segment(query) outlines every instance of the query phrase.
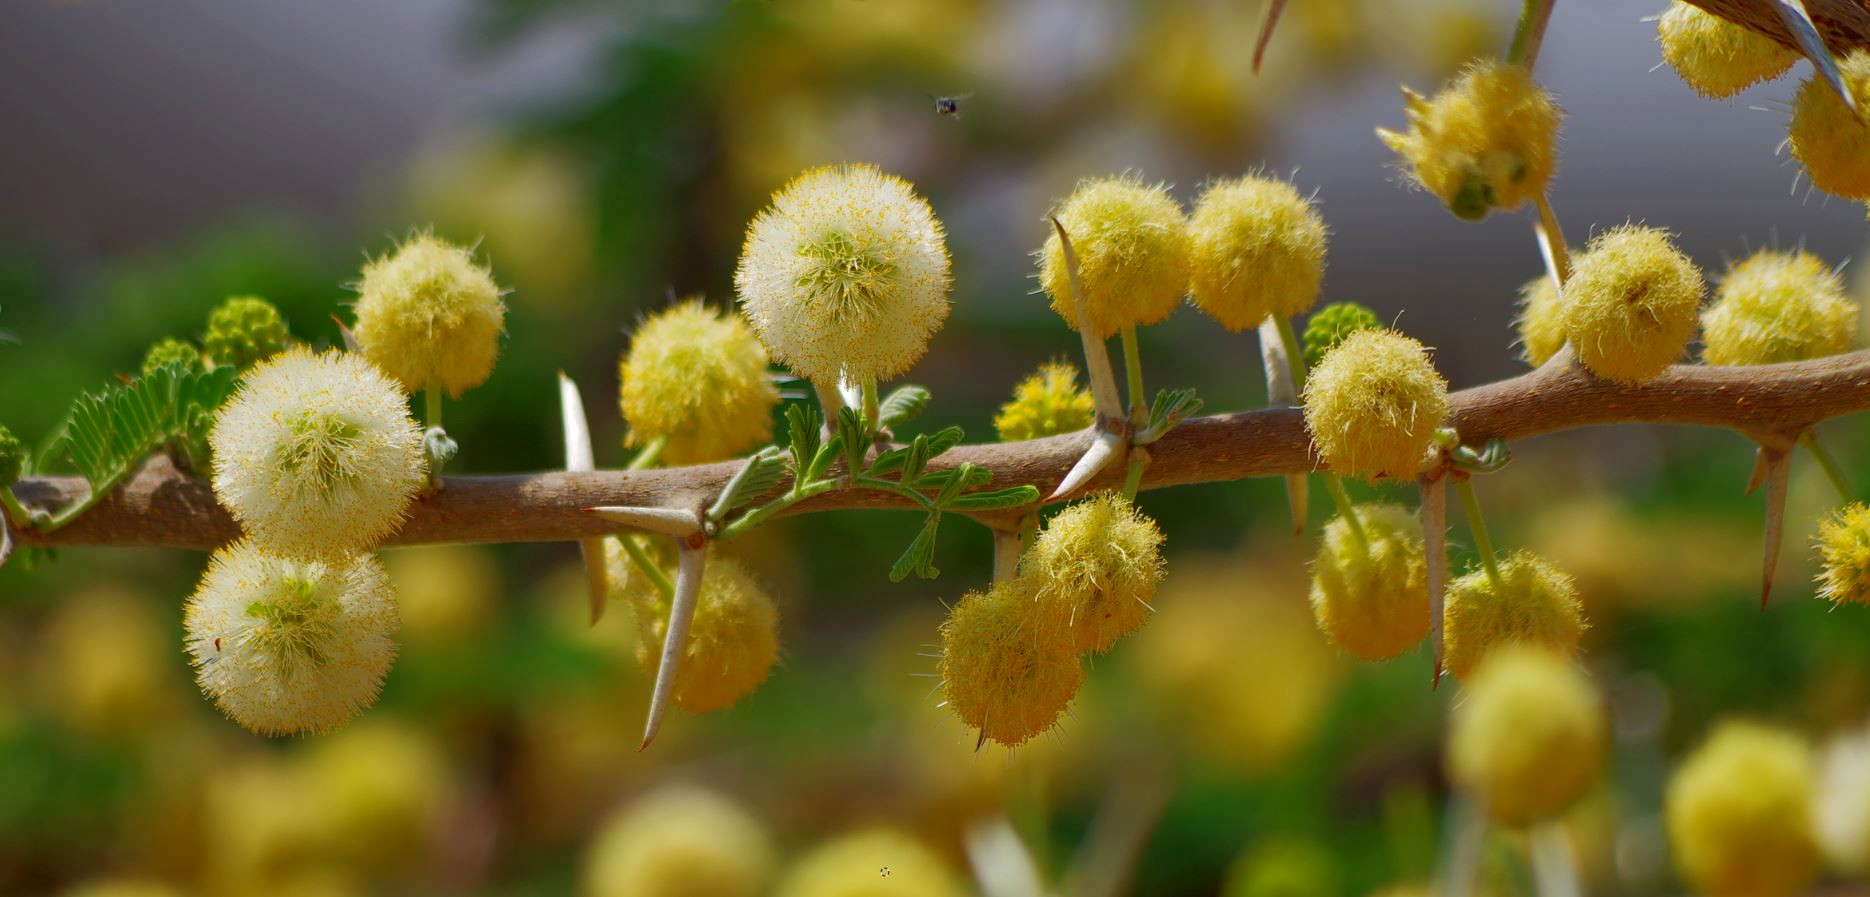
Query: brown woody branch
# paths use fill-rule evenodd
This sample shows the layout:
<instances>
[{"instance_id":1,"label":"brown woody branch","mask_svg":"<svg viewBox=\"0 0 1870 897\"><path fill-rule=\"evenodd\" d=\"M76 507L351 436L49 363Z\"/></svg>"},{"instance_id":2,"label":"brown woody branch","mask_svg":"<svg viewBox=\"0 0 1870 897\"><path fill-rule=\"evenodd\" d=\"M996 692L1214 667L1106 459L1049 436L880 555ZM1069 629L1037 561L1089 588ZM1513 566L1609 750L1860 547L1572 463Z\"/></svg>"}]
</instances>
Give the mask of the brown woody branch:
<instances>
[{"instance_id":1,"label":"brown woody branch","mask_svg":"<svg viewBox=\"0 0 1870 897\"><path fill-rule=\"evenodd\" d=\"M1798 433L1825 419L1870 409L1870 349L1813 361L1756 367L1676 366L1648 384L1622 385L1598 379L1573 363L1569 351L1527 374L1453 394L1452 421L1465 443L1477 445L1491 438L1515 440L1578 427L1634 421L1730 428L1774 449L1787 450ZM582 511L587 507L618 504L699 508L711 500L739 465L733 462L670 469L448 477L442 490L418 501L393 543L563 541L604 534L615 527ZM206 550L239 536L238 526L217 503L209 486L157 460L73 523L53 533L17 533L24 544L50 546L145 546ZM1207 416L1186 421L1148 449L1151 458L1143 489L1310 471L1316 464L1299 410L1282 408ZM1048 495L1083 451L1090 436L1080 433L1024 442L960 446L933 462L931 470L970 461L995 473L994 489L1029 483ZM54 510L84 497L86 486L77 478L27 478L14 487L22 503ZM800 503L787 513L853 508L910 508L905 499L877 492L845 490ZM1085 491L1119 486L1122 465L1115 465Z\"/></svg>"},{"instance_id":2,"label":"brown woody branch","mask_svg":"<svg viewBox=\"0 0 1870 897\"><path fill-rule=\"evenodd\" d=\"M1819 34L1834 54L1841 58L1853 49L1870 48L1870 0L1803 0L1803 4ZM1791 49L1803 51L1796 39L1787 28L1778 9L1779 0L1687 0L1693 4L1716 15L1760 33Z\"/></svg>"}]
</instances>

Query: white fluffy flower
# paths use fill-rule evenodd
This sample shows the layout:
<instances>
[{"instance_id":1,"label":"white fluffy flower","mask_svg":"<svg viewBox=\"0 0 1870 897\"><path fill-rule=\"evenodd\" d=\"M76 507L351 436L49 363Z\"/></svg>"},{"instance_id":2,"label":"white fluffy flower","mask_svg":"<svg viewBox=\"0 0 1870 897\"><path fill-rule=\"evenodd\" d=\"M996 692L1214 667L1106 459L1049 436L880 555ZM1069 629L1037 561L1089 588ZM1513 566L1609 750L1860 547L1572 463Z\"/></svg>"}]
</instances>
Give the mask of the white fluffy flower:
<instances>
[{"instance_id":1,"label":"white fluffy flower","mask_svg":"<svg viewBox=\"0 0 1870 897\"><path fill-rule=\"evenodd\" d=\"M750 225L734 282L745 312L774 356L798 374L820 384L888 378L906 371L924 352L929 339L949 313L950 267L943 228L928 205L908 183L869 165L812 168L781 189Z\"/></svg>"},{"instance_id":2,"label":"white fluffy flower","mask_svg":"<svg viewBox=\"0 0 1870 897\"><path fill-rule=\"evenodd\" d=\"M299 347L252 368L238 393L219 411L211 435L216 496L256 542L278 553L302 557L339 556L374 545L398 526L427 474L421 432L409 414L405 397L392 380L363 358L338 352L316 354Z\"/></svg>"},{"instance_id":3,"label":"white fluffy flower","mask_svg":"<svg viewBox=\"0 0 1870 897\"><path fill-rule=\"evenodd\" d=\"M393 637L399 621L394 596L382 564L372 555L358 554L342 559L299 561L271 554L245 540L217 551L185 609L185 644L197 669L198 684L229 717L253 732L269 735L332 729L374 702L397 651Z\"/></svg>"}]
</instances>

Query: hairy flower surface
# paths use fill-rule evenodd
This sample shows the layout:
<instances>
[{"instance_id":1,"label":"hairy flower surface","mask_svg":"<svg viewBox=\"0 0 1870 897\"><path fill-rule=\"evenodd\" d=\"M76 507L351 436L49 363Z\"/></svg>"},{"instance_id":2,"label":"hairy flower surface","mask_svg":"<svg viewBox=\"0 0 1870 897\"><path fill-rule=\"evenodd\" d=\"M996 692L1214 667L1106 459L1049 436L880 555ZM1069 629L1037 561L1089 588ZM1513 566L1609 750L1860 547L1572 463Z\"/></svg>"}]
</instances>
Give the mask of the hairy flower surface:
<instances>
[{"instance_id":1,"label":"hairy flower surface","mask_svg":"<svg viewBox=\"0 0 1870 897\"><path fill-rule=\"evenodd\" d=\"M1424 540L1420 523L1413 512L1395 503L1370 503L1355 508L1366 539L1360 542L1344 518L1335 517L1325 525L1312 568L1310 601L1318 628L1346 651L1367 661L1393 658L1417 644L1428 632L1432 616L1427 589Z\"/></svg>"},{"instance_id":2,"label":"hairy flower surface","mask_svg":"<svg viewBox=\"0 0 1870 897\"><path fill-rule=\"evenodd\" d=\"M205 354L218 366L248 367L288 348L293 342L284 317L273 304L261 298L247 296L230 298L211 312L203 342Z\"/></svg>"},{"instance_id":3,"label":"hairy flower surface","mask_svg":"<svg viewBox=\"0 0 1870 897\"><path fill-rule=\"evenodd\" d=\"M1476 62L1430 99L1403 88L1410 129L1404 133L1378 128L1378 137L1405 161L1412 180L1441 199L1456 216L1466 219L1481 219L1494 209L1513 210L1541 194L1552 177L1557 161L1556 141L1562 114L1548 93L1535 83L1525 66L1498 60Z\"/></svg>"},{"instance_id":4,"label":"hairy flower surface","mask_svg":"<svg viewBox=\"0 0 1870 897\"><path fill-rule=\"evenodd\" d=\"M361 353L401 383L405 393L438 387L454 398L488 380L498 355L505 314L500 289L488 268L476 262L470 249L457 246L428 233L418 233L400 245L395 252L367 263L358 290L355 336Z\"/></svg>"},{"instance_id":5,"label":"hairy flower surface","mask_svg":"<svg viewBox=\"0 0 1870 897\"><path fill-rule=\"evenodd\" d=\"M296 347L252 368L239 390L218 412L209 438L214 456L213 486L217 497L255 541L276 552L300 556L339 555L374 545L398 526L427 475L420 431L408 414L405 397L381 371L360 357L334 351L318 354Z\"/></svg>"},{"instance_id":6,"label":"hairy flower surface","mask_svg":"<svg viewBox=\"0 0 1870 897\"><path fill-rule=\"evenodd\" d=\"M1321 308L1308 319L1302 339L1305 360L1308 368L1315 368L1328 352L1353 333L1364 330L1382 330L1384 326L1371 309L1354 302L1336 302Z\"/></svg>"},{"instance_id":7,"label":"hairy flower surface","mask_svg":"<svg viewBox=\"0 0 1870 897\"><path fill-rule=\"evenodd\" d=\"M204 366L202 352L189 342L175 338L166 338L150 346L146 353L140 367L141 374L147 375L165 366L172 364L180 364L188 371L200 371Z\"/></svg>"},{"instance_id":8,"label":"hairy flower surface","mask_svg":"<svg viewBox=\"0 0 1870 897\"><path fill-rule=\"evenodd\" d=\"M1507 825L1523 825L1555 817L1577 801L1600 777L1607 743L1605 712L1596 690L1565 656L1540 647L1512 646L1492 653L1479 665L1452 715L1446 758L1450 779L1480 803L1494 820Z\"/></svg>"},{"instance_id":9,"label":"hairy flower surface","mask_svg":"<svg viewBox=\"0 0 1870 897\"><path fill-rule=\"evenodd\" d=\"M1843 102L1825 78L1815 73L1803 83L1795 97L1788 135L1791 152L1808 171L1813 186L1828 193L1855 200L1870 200L1870 126ZM1860 110L1870 108L1870 51L1855 49L1837 63L1839 72Z\"/></svg>"},{"instance_id":10,"label":"hairy flower surface","mask_svg":"<svg viewBox=\"0 0 1870 897\"><path fill-rule=\"evenodd\" d=\"M1249 175L1213 183L1203 191L1188 221L1191 275L1188 288L1193 302L1204 312L1235 333L1255 327L1270 314L1288 318L1310 309L1317 300L1325 267L1327 228L1312 203L1287 181L1260 175Z\"/></svg>"},{"instance_id":11,"label":"hairy flower surface","mask_svg":"<svg viewBox=\"0 0 1870 897\"><path fill-rule=\"evenodd\" d=\"M1503 587L1496 589L1484 569L1477 569L1449 583L1444 613L1445 667L1450 674L1464 679L1491 651L1508 644L1525 643L1568 654L1575 648L1586 626L1573 579L1550 563L1524 549L1498 562Z\"/></svg>"},{"instance_id":12,"label":"hairy flower surface","mask_svg":"<svg viewBox=\"0 0 1870 897\"><path fill-rule=\"evenodd\" d=\"M692 300L653 314L639 327L619 367L621 412L630 426L626 445L640 447L659 437L668 440L662 456L670 464L682 465L724 460L771 439L773 409L780 397L767 372L768 358L765 348L740 316L720 313Z\"/></svg>"},{"instance_id":13,"label":"hairy flower surface","mask_svg":"<svg viewBox=\"0 0 1870 897\"><path fill-rule=\"evenodd\" d=\"M1094 399L1088 390L1078 386L1078 369L1068 362L1055 360L1042 365L1037 371L1016 385L1012 400L1001 406L993 421L1001 441L1018 441L1080 431L1091 425L1095 416Z\"/></svg>"},{"instance_id":14,"label":"hairy flower surface","mask_svg":"<svg viewBox=\"0 0 1870 897\"><path fill-rule=\"evenodd\" d=\"M1728 21L1681 0L1674 0L1658 21L1658 38L1662 57L1686 83L1702 95L1712 98L1729 97L1756 83L1782 76L1800 58L1798 53L1761 34Z\"/></svg>"},{"instance_id":15,"label":"hairy flower surface","mask_svg":"<svg viewBox=\"0 0 1870 897\"><path fill-rule=\"evenodd\" d=\"M776 897L965 897L969 893L945 861L929 847L907 834L891 829L873 829L846 835L814 848L789 871L776 892Z\"/></svg>"},{"instance_id":16,"label":"hairy flower surface","mask_svg":"<svg viewBox=\"0 0 1870 897\"><path fill-rule=\"evenodd\" d=\"M1870 603L1870 508L1861 502L1853 502L1833 515L1821 521L1817 541L1822 568L1817 578L1819 597L1838 603Z\"/></svg>"},{"instance_id":17,"label":"hairy flower surface","mask_svg":"<svg viewBox=\"0 0 1870 897\"><path fill-rule=\"evenodd\" d=\"M1524 361L1534 367L1541 366L1564 346L1567 338L1559 293L1550 276L1542 275L1529 281L1520 288L1518 306L1519 312L1515 322Z\"/></svg>"},{"instance_id":18,"label":"hairy flower surface","mask_svg":"<svg viewBox=\"0 0 1870 897\"><path fill-rule=\"evenodd\" d=\"M1814 774L1809 746L1795 733L1747 722L1726 722L1680 764L1668 783L1665 804L1667 829L1676 867L1691 886L1713 897L1781 897L1802 891L1815 875L1818 851L1813 830Z\"/></svg>"},{"instance_id":19,"label":"hairy flower surface","mask_svg":"<svg viewBox=\"0 0 1870 897\"><path fill-rule=\"evenodd\" d=\"M746 810L717 793L690 786L668 786L634 801L605 822L593 841L584 869L583 897L757 897L762 894L773 863L774 848L764 827Z\"/></svg>"},{"instance_id":20,"label":"hairy flower surface","mask_svg":"<svg viewBox=\"0 0 1870 897\"><path fill-rule=\"evenodd\" d=\"M1147 185L1131 175L1085 180L1053 213L1070 237L1078 261L1085 302L1101 336L1107 338L1128 327L1151 324L1167 318L1181 302L1190 285L1190 244L1188 223L1182 209L1163 184ZM1061 242L1054 229L1040 251L1040 281L1053 309L1076 331L1078 319Z\"/></svg>"},{"instance_id":21,"label":"hairy flower surface","mask_svg":"<svg viewBox=\"0 0 1870 897\"><path fill-rule=\"evenodd\" d=\"M924 353L930 339L949 316L950 263L943 227L926 201L908 183L868 164L813 168L786 184L749 226L734 282L748 319L777 360L801 376L823 385L887 378L906 372Z\"/></svg>"},{"instance_id":22,"label":"hairy flower surface","mask_svg":"<svg viewBox=\"0 0 1870 897\"><path fill-rule=\"evenodd\" d=\"M1858 306L1846 297L1842 278L1811 253L1762 250L1730 267L1716 289L1714 303L1701 315L1705 362L1714 365L1748 365L1798 361L1850 351L1857 339Z\"/></svg>"},{"instance_id":23,"label":"hairy flower surface","mask_svg":"<svg viewBox=\"0 0 1870 897\"><path fill-rule=\"evenodd\" d=\"M675 705L696 714L728 708L762 684L778 657L778 610L771 598L739 563L719 555L709 558L702 580L700 593L673 692ZM639 633L635 656L641 669L653 676L657 671L671 611L669 599L644 576L632 576L629 589Z\"/></svg>"},{"instance_id":24,"label":"hairy flower surface","mask_svg":"<svg viewBox=\"0 0 1870 897\"><path fill-rule=\"evenodd\" d=\"M1302 395L1307 428L1322 462L1340 474L1371 479L1382 477L1414 478L1435 431L1448 416L1447 385L1420 342L1391 330L1362 330L1348 336L1309 374Z\"/></svg>"},{"instance_id":25,"label":"hairy flower surface","mask_svg":"<svg viewBox=\"0 0 1870 897\"><path fill-rule=\"evenodd\" d=\"M1682 356L1694 331L1706 284L1698 267L1675 247L1668 232L1646 226L1622 225L1599 234L1576 262L1573 274L1565 286L1561 310L1566 336L1582 363L1598 377L1633 384L1653 378Z\"/></svg>"},{"instance_id":26,"label":"hairy flower surface","mask_svg":"<svg viewBox=\"0 0 1870 897\"><path fill-rule=\"evenodd\" d=\"M1019 564L1019 577L1030 581L1044 624L1068 626L1069 640L1076 652L1104 652L1120 638L1141 626L1152 610L1148 603L1165 574L1161 548L1164 537L1154 522L1119 494L1107 493L1076 502L1048 520Z\"/></svg>"},{"instance_id":27,"label":"hairy flower surface","mask_svg":"<svg viewBox=\"0 0 1870 897\"><path fill-rule=\"evenodd\" d=\"M1083 680L1082 666L1073 643L1058 637L1058 627L1043 624L1031 579L1020 577L994 583L987 591L966 593L941 627L938 673L946 703L962 722L1003 746L1014 747L1051 728L1076 694Z\"/></svg>"},{"instance_id":28,"label":"hairy flower surface","mask_svg":"<svg viewBox=\"0 0 1870 897\"><path fill-rule=\"evenodd\" d=\"M273 555L247 539L215 552L185 611L185 645L196 668L199 685L232 720L263 736L332 729L374 702L397 651L393 639L398 623L395 598L382 566L372 555L360 554L327 560L301 561Z\"/></svg>"}]
</instances>

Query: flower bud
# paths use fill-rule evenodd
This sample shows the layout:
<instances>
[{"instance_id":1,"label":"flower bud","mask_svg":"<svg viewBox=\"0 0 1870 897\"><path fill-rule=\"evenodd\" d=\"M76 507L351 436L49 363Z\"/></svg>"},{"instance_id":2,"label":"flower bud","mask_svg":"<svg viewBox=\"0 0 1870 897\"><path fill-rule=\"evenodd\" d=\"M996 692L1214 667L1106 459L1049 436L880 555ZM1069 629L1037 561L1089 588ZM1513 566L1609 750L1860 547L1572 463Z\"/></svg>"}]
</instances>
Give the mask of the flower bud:
<instances>
[{"instance_id":1,"label":"flower bud","mask_svg":"<svg viewBox=\"0 0 1870 897\"><path fill-rule=\"evenodd\" d=\"M1464 699L1453 709L1446 757L1450 779L1478 802L1495 821L1515 827L1559 816L1600 779L1607 740L1603 701L1587 679L1564 656L1533 646L1512 646L1489 654L1466 684Z\"/></svg>"},{"instance_id":2,"label":"flower bud","mask_svg":"<svg viewBox=\"0 0 1870 897\"><path fill-rule=\"evenodd\" d=\"M946 703L962 722L998 743L1014 748L1052 727L1078 691L1084 675L1075 645L1059 635L1065 631L1056 626L1040 625L1040 611L1033 593L1035 582L1024 576L994 583L987 592L970 592L956 604L941 628L938 673Z\"/></svg>"},{"instance_id":3,"label":"flower bud","mask_svg":"<svg viewBox=\"0 0 1870 897\"><path fill-rule=\"evenodd\" d=\"M1449 583L1444 612L1445 666L1450 674L1464 679L1488 653L1506 644L1523 643L1542 647L1567 655L1574 650L1586 626L1573 579L1538 555L1522 550L1498 562L1501 585L1497 588L1484 569L1477 569Z\"/></svg>"},{"instance_id":4,"label":"flower bud","mask_svg":"<svg viewBox=\"0 0 1870 897\"><path fill-rule=\"evenodd\" d=\"M670 464L691 464L724 460L771 439L772 412L780 397L768 374L768 358L764 347L739 315L719 313L694 300L670 307L649 317L638 329L619 367L621 412L630 426L626 445L640 448L658 437L668 440L661 456Z\"/></svg>"},{"instance_id":5,"label":"flower bud","mask_svg":"<svg viewBox=\"0 0 1870 897\"><path fill-rule=\"evenodd\" d=\"M243 369L268 358L289 347L293 341L284 318L273 304L260 297L232 297L210 313L207 330L203 340L205 354L218 366L230 366Z\"/></svg>"},{"instance_id":6,"label":"flower bud","mask_svg":"<svg viewBox=\"0 0 1870 897\"><path fill-rule=\"evenodd\" d=\"M1199 308L1231 331L1238 332L1258 326L1269 314L1289 318L1310 309L1316 302L1324 273L1327 237L1325 224L1309 200L1288 182L1258 174L1211 183L1202 193L1188 222L1191 264L1190 297Z\"/></svg>"},{"instance_id":7,"label":"flower bud","mask_svg":"<svg viewBox=\"0 0 1870 897\"><path fill-rule=\"evenodd\" d=\"M1046 626L1065 626L1069 633L1068 640L1075 652L1104 652L1124 635L1140 627L1152 611L1149 602L1165 573L1160 549L1164 538L1154 521L1139 511L1130 500L1112 492L1079 501L1049 519L1020 562L1019 577L1030 582Z\"/></svg>"},{"instance_id":8,"label":"flower bud","mask_svg":"<svg viewBox=\"0 0 1870 897\"><path fill-rule=\"evenodd\" d=\"M1756 83L1782 76L1800 58L1798 53L1757 32L1728 21L1681 0L1674 0L1658 20L1658 38L1662 57L1690 87L1708 98L1727 98Z\"/></svg>"},{"instance_id":9,"label":"flower bud","mask_svg":"<svg viewBox=\"0 0 1870 897\"><path fill-rule=\"evenodd\" d=\"M399 246L395 252L367 263L358 290L355 335L360 352L400 383L405 393L440 387L452 398L488 380L498 355L505 314L502 293L488 268L475 262L471 250L449 243L429 233L417 233Z\"/></svg>"},{"instance_id":10,"label":"flower bud","mask_svg":"<svg viewBox=\"0 0 1870 897\"><path fill-rule=\"evenodd\" d=\"M1078 263L1085 304L1103 339L1130 327L1152 324L1168 317L1180 303L1190 284L1190 245L1188 225L1182 209L1163 184L1146 185L1130 175L1083 181L1054 214L1070 237ZM1051 306L1075 331L1080 327L1061 240L1054 229L1040 251L1040 282L1051 301Z\"/></svg>"},{"instance_id":11,"label":"flower bud","mask_svg":"<svg viewBox=\"0 0 1870 897\"><path fill-rule=\"evenodd\" d=\"M1714 303L1701 315L1704 362L1714 365L1748 365L1798 361L1850 351L1856 341L1858 308L1846 295L1841 277L1811 253L1764 250L1730 266L1716 290Z\"/></svg>"},{"instance_id":12,"label":"flower bud","mask_svg":"<svg viewBox=\"0 0 1870 897\"><path fill-rule=\"evenodd\" d=\"M1089 391L1077 384L1078 369L1068 362L1056 360L1045 364L1015 387L1013 399L1001 406L994 422L1000 439L1007 442L1039 438L1082 430L1091 425L1095 416L1094 400Z\"/></svg>"},{"instance_id":13,"label":"flower bud","mask_svg":"<svg viewBox=\"0 0 1870 897\"><path fill-rule=\"evenodd\" d=\"M1567 337L1582 364L1601 378L1634 384L1653 378L1682 356L1695 328L1705 286L1701 270L1674 246L1668 233L1660 229L1626 224L1599 234L1577 260L1571 277L1565 286L1561 311Z\"/></svg>"},{"instance_id":14,"label":"flower bud","mask_svg":"<svg viewBox=\"0 0 1870 897\"><path fill-rule=\"evenodd\" d=\"M1426 349L1414 339L1390 330L1362 330L1351 334L1325 356L1307 380L1302 395L1307 428L1322 462L1340 474L1371 479L1382 477L1413 478L1421 466L1434 432L1448 416L1447 384L1434 367Z\"/></svg>"},{"instance_id":15,"label":"flower bud","mask_svg":"<svg viewBox=\"0 0 1870 897\"><path fill-rule=\"evenodd\" d=\"M1310 601L1318 627L1347 652L1366 660L1382 660L1396 657L1422 640L1428 633L1432 615L1427 590L1424 542L1421 526L1414 513L1395 503L1374 503L1357 506L1356 512L1365 537L1360 541L1343 517L1335 517L1325 525L1312 570Z\"/></svg>"},{"instance_id":16,"label":"flower bud","mask_svg":"<svg viewBox=\"0 0 1870 897\"><path fill-rule=\"evenodd\" d=\"M1317 367L1327 353L1352 333L1363 330L1380 330L1384 327L1373 311L1356 302L1336 302L1321 308L1308 319L1303 336L1304 355L1307 367Z\"/></svg>"},{"instance_id":17,"label":"flower bud","mask_svg":"<svg viewBox=\"0 0 1870 897\"><path fill-rule=\"evenodd\" d=\"M1406 133L1378 128L1378 137L1402 158L1413 181L1442 200L1457 217L1479 220L1495 209L1512 210L1541 195L1551 178L1557 163L1556 140L1562 115L1549 94L1534 82L1525 66L1500 60L1475 61L1458 78L1429 99L1403 88L1410 128Z\"/></svg>"},{"instance_id":18,"label":"flower bud","mask_svg":"<svg viewBox=\"0 0 1870 897\"><path fill-rule=\"evenodd\" d=\"M0 425L0 488L7 488L17 481L23 474L29 454L26 447L5 425Z\"/></svg>"},{"instance_id":19,"label":"flower bud","mask_svg":"<svg viewBox=\"0 0 1870 897\"><path fill-rule=\"evenodd\" d=\"M1870 200L1870 129L1859 112L1847 107L1826 78L1815 73L1802 84L1793 101L1793 113L1788 132L1788 142L1793 156L1806 168L1814 188L1853 200ZM1837 62L1840 77L1854 98L1858 110L1870 109L1870 51L1856 49Z\"/></svg>"},{"instance_id":20,"label":"flower bud","mask_svg":"<svg viewBox=\"0 0 1870 897\"><path fill-rule=\"evenodd\" d=\"M140 373L145 376L166 365L178 364L188 371L195 372L203 369L203 353L192 344L184 340L173 338L166 338L151 346L146 353L140 367Z\"/></svg>"},{"instance_id":21,"label":"flower bud","mask_svg":"<svg viewBox=\"0 0 1870 897\"><path fill-rule=\"evenodd\" d=\"M1809 746L1797 734L1753 723L1732 721L1721 724L1710 737L1681 763L1668 782L1665 803L1667 829L1676 867L1691 886L1713 897L1782 897L1804 890L1816 873L1818 851L1812 827L1814 776Z\"/></svg>"}]
</instances>

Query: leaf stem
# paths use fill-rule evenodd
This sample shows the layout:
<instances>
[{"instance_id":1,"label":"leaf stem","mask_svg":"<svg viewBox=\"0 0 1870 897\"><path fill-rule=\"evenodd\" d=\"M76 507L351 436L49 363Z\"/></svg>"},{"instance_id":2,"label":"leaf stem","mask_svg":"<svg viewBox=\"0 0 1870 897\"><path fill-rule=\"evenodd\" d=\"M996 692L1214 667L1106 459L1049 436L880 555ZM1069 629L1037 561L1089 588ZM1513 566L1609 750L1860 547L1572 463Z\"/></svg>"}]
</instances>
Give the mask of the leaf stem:
<instances>
[{"instance_id":1,"label":"leaf stem","mask_svg":"<svg viewBox=\"0 0 1870 897\"><path fill-rule=\"evenodd\" d=\"M1800 443L1810 452L1843 501L1847 503L1854 502L1855 498L1841 469L1831 454L1818 440L1814 432L1808 430L1800 439Z\"/></svg>"},{"instance_id":2,"label":"leaf stem","mask_svg":"<svg viewBox=\"0 0 1870 897\"><path fill-rule=\"evenodd\" d=\"M1465 513L1486 573L1496 593L1503 593L1505 587L1491 540L1476 496L1470 481L1466 477L1456 476L1456 484L1462 498Z\"/></svg>"},{"instance_id":3,"label":"leaf stem","mask_svg":"<svg viewBox=\"0 0 1870 897\"><path fill-rule=\"evenodd\" d=\"M1293 328L1291 318L1283 316L1273 316L1284 349L1291 374L1295 393L1303 390L1307 373L1304 353Z\"/></svg>"},{"instance_id":4,"label":"leaf stem","mask_svg":"<svg viewBox=\"0 0 1870 897\"><path fill-rule=\"evenodd\" d=\"M674 585L649 556L633 534L620 534L618 538L624 550L635 566L652 581L667 601L674 598Z\"/></svg>"},{"instance_id":5,"label":"leaf stem","mask_svg":"<svg viewBox=\"0 0 1870 897\"><path fill-rule=\"evenodd\" d=\"M633 471L646 469L656 466L668 442L668 434L662 434L653 438L630 460L625 469Z\"/></svg>"},{"instance_id":6,"label":"leaf stem","mask_svg":"<svg viewBox=\"0 0 1870 897\"><path fill-rule=\"evenodd\" d=\"M877 383L875 377L867 377L862 380L861 388L862 414L868 429L874 432L878 429L879 417L879 404Z\"/></svg>"},{"instance_id":7,"label":"leaf stem","mask_svg":"<svg viewBox=\"0 0 1870 897\"><path fill-rule=\"evenodd\" d=\"M1326 472L1322 476L1329 492L1341 516L1346 522L1355 540L1360 548L1368 548L1368 537L1354 506L1345 488L1341 477L1334 473Z\"/></svg>"},{"instance_id":8,"label":"leaf stem","mask_svg":"<svg viewBox=\"0 0 1870 897\"><path fill-rule=\"evenodd\" d=\"M914 489L895 482L876 477L859 475L852 478L852 486L890 493L910 499L930 511L938 510L931 499Z\"/></svg>"},{"instance_id":9,"label":"leaf stem","mask_svg":"<svg viewBox=\"0 0 1870 897\"><path fill-rule=\"evenodd\" d=\"M1122 493L1125 500L1133 501L1138 493L1143 473L1146 466L1143 456L1143 449L1137 449L1132 452L1129 461Z\"/></svg>"},{"instance_id":10,"label":"leaf stem","mask_svg":"<svg viewBox=\"0 0 1870 897\"><path fill-rule=\"evenodd\" d=\"M1534 67L1551 14L1555 5L1555 0L1524 0L1522 11L1508 55L1508 62L1520 64L1529 70Z\"/></svg>"},{"instance_id":11,"label":"leaf stem","mask_svg":"<svg viewBox=\"0 0 1870 897\"><path fill-rule=\"evenodd\" d=\"M839 486L836 480L819 480L800 489L792 490L766 504L750 510L719 530L714 537L716 541L727 541L743 534L775 514L801 501L833 490Z\"/></svg>"},{"instance_id":12,"label":"leaf stem","mask_svg":"<svg viewBox=\"0 0 1870 897\"><path fill-rule=\"evenodd\" d=\"M435 384L431 384L424 389L425 407L425 420L428 428L438 428L442 426L442 415L443 397L441 389Z\"/></svg>"}]
</instances>

